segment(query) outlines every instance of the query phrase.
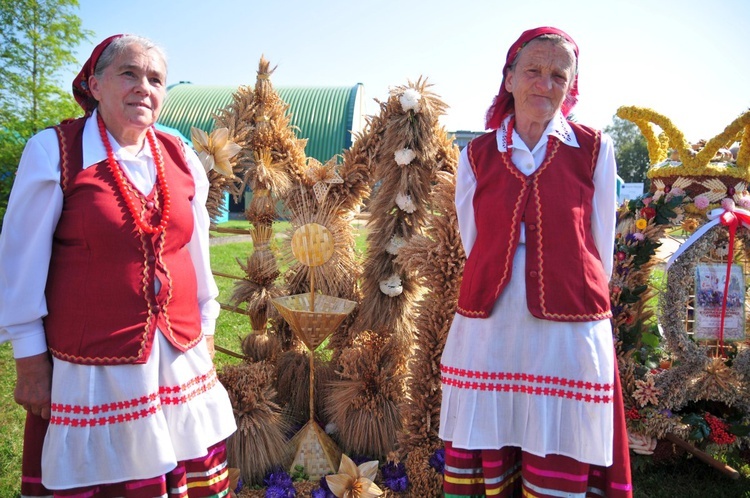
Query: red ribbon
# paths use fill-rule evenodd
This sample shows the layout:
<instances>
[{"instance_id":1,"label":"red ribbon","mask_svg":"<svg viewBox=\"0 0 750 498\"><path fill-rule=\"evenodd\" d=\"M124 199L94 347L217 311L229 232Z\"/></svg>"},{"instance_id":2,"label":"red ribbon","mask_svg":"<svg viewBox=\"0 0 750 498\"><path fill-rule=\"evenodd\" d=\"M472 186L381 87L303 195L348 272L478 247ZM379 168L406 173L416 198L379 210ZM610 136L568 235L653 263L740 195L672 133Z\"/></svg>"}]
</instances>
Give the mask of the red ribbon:
<instances>
[{"instance_id":1,"label":"red ribbon","mask_svg":"<svg viewBox=\"0 0 750 498\"><path fill-rule=\"evenodd\" d=\"M719 337L719 350L722 357L725 358L724 347L724 328L727 302L731 273L731 269L733 261L734 245L735 236L737 227L742 224L750 225L750 215L740 212L725 210L719 217L721 224L727 227L729 232L729 240L727 260L727 266L722 304Z\"/></svg>"}]
</instances>

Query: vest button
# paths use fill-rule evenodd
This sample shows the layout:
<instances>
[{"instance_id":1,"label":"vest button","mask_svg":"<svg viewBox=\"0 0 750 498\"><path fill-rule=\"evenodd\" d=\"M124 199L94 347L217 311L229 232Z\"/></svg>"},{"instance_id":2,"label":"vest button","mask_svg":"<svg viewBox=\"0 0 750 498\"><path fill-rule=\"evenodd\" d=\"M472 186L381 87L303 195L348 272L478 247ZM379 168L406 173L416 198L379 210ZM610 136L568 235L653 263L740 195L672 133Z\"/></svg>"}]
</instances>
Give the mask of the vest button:
<instances>
[{"instance_id":1,"label":"vest button","mask_svg":"<svg viewBox=\"0 0 750 498\"><path fill-rule=\"evenodd\" d=\"M150 210L154 208L155 206L154 202L152 201L147 201L145 207Z\"/></svg>"},{"instance_id":2,"label":"vest button","mask_svg":"<svg viewBox=\"0 0 750 498\"><path fill-rule=\"evenodd\" d=\"M529 224L527 227L529 231L533 231L536 230L536 225L534 224Z\"/></svg>"},{"instance_id":3,"label":"vest button","mask_svg":"<svg viewBox=\"0 0 750 498\"><path fill-rule=\"evenodd\" d=\"M152 313L156 314L159 313L160 309L160 305L156 304L155 303L152 307Z\"/></svg>"},{"instance_id":4,"label":"vest button","mask_svg":"<svg viewBox=\"0 0 750 498\"><path fill-rule=\"evenodd\" d=\"M538 274L536 271L530 271L529 274L530 277L535 278L539 275Z\"/></svg>"},{"instance_id":5,"label":"vest button","mask_svg":"<svg viewBox=\"0 0 750 498\"><path fill-rule=\"evenodd\" d=\"M154 255L150 255L147 257L147 261L150 263L156 262L155 261L156 259Z\"/></svg>"}]
</instances>

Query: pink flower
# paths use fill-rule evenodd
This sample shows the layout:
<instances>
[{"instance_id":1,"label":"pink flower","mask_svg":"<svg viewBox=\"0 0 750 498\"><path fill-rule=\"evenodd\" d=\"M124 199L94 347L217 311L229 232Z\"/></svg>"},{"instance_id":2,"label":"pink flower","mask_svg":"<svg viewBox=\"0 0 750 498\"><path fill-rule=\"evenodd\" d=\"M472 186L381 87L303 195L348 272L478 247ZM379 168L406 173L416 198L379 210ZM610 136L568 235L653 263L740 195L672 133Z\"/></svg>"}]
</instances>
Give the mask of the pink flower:
<instances>
[{"instance_id":1,"label":"pink flower","mask_svg":"<svg viewBox=\"0 0 750 498\"><path fill-rule=\"evenodd\" d=\"M750 209L750 196L746 195L742 195L744 196L740 197L739 202L738 201L739 206L745 209Z\"/></svg>"},{"instance_id":2,"label":"pink flower","mask_svg":"<svg viewBox=\"0 0 750 498\"><path fill-rule=\"evenodd\" d=\"M644 206L648 206L652 201L652 198L650 197L646 197L642 199Z\"/></svg>"},{"instance_id":3,"label":"pink flower","mask_svg":"<svg viewBox=\"0 0 750 498\"><path fill-rule=\"evenodd\" d=\"M721 201L721 207L727 211L733 212L735 209L735 203L733 199L729 198L726 198Z\"/></svg>"},{"instance_id":4,"label":"pink flower","mask_svg":"<svg viewBox=\"0 0 750 498\"><path fill-rule=\"evenodd\" d=\"M633 238L638 241L642 241L645 239L645 235L643 233L639 232L635 232L634 234L633 232Z\"/></svg>"},{"instance_id":5,"label":"pink flower","mask_svg":"<svg viewBox=\"0 0 750 498\"><path fill-rule=\"evenodd\" d=\"M698 195L694 200L694 205L699 209L705 209L709 206L710 202L707 196L703 195Z\"/></svg>"},{"instance_id":6,"label":"pink flower","mask_svg":"<svg viewBox=\"0 0 750 498\"><path fill-rule=\"evenodd\" d=\"M656 387L652 376L649 376L644 379L635 381L636 388L632 394L633 397L641 407L645 406L649 403L656 405L658 404L658 397L661 393L661 390Z\"/></svg>"}]
</instances>

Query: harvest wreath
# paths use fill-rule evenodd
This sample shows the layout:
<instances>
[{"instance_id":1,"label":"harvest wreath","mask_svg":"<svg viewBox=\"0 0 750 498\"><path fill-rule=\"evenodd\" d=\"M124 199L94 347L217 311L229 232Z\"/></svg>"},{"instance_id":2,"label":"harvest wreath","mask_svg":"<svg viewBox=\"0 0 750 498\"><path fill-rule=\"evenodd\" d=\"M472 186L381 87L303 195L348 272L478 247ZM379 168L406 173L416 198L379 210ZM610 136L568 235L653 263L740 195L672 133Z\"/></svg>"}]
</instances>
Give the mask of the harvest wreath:
<instances>
[{"instance_id":1,"label":"harvest wreath","mask_svg":"<svg viewBox=\"0 0 750 498\"><path fill-rule=\"evenodd\" d=\"M729 473L733 473L710 457L733 452L748 452L750 428L750 350L745 339L734 342L696 340L694 335L696 266L708 262L718 262L725 266L750 261L750 230L739 221L750 201L747 191L750 165L750 112L744 113L713 140L690 146L669 119L649 109L622 107L617 114L637 124L646 137L652 166L647 174L652 181L649 192L623 204L618 212L614 270L611 287L615 331L631 447L637 453L650 456L655 460L670 458L686 447ZM664 238L674 233L681 235L681 245L664 270L665 286L658 292L654 269L658 262L655 255ZM736 140L743 140L735 159L728 147ZM658 320L654 320L652 303L658 297ZM652 122L664 131L657 137ZM723 332L725 309L721 309L721 327ZM672 150L671 159L666 160L668 149ZM744 281L749 274L743 267Z\"/></svg>"}]
</instances>

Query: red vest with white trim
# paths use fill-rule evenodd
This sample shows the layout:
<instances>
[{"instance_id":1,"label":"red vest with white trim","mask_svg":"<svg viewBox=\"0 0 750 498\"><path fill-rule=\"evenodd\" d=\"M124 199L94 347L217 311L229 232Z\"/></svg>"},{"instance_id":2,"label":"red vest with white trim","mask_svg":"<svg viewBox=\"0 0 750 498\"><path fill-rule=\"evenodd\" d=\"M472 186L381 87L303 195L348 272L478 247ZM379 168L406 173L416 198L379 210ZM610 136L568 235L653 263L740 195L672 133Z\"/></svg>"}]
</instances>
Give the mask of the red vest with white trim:
<instances>
[{"instance_id":1,"label":"red vest with white trim","mask_svg":"<svg viewBox=\"0 0 750 498\"><path fill-rule=\"evenodd\" d=\"M580 147L565 146L557 137L549 136L551 143L544 161L532 175L526 177L511 163L510 154L499 152L494 131L476 138L468 146L468 157L477 182L473 203L477 234L475 242L466 263L460 289L457 313L472 318L487 318L511 277L513 259L519 240L521 221L526 223L526 295L530 314L541 319L578 322L611 318L608 282L593 237L591 224L594 189L593 176L600 148L600 131L569 122L577 138Z\"/></svg>"},{"instance_id":2,"label":"red vest with white trim","mask_svg":"<svg viewBox=\"0 0 750 498\"><path fill-rule=\"evenodd\" d=\"M86 169L82 168L82 138L85 118L56 126L61 152L61 185L64 195L63 210L54 235L46 292L48 311L44 324L49 349L55 357L78 364L97 365L146 363L158 327L175 348L183 352L195 345L202 338L195 271L187 246L192 236L194 223L191 202L195 192L194 182L179 140L157 131L157 139L163 155L166 180L171 198L170 219L164 230L158 234L142 233L137 227L105 160ZM143 210L145 220L152 225L160 223L160 210L156 207L161 201L156 188L145 197L126 180L136 205ZM157 295L154 284L157 277L162 284Z\"/></svg>"}]
</instances>

